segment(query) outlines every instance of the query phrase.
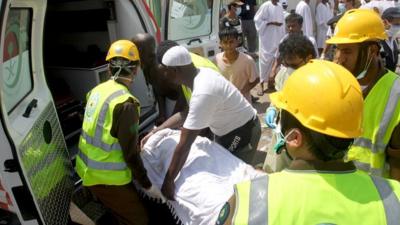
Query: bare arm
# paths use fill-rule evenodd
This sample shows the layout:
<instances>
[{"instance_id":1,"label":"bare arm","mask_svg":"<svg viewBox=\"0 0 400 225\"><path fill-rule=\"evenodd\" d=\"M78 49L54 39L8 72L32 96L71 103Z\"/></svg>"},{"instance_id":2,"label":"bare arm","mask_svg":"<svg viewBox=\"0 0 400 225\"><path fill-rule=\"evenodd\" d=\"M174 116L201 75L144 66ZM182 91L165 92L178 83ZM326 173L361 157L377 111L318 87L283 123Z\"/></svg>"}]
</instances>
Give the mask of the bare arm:
<instances>
[{"instance_id":1,"label":"bare arm","mask_svg":"<svg viewBox=\"0 0 400 225\"><path fill-rule=\"evenodd\" d=\"M259 78L256 79L256 80L250 83L250 82L245 85L245 86L241 91L242 94L246 94L250 92L250 90L252 90L259 82Z\"/></svg>"}]
</instances>

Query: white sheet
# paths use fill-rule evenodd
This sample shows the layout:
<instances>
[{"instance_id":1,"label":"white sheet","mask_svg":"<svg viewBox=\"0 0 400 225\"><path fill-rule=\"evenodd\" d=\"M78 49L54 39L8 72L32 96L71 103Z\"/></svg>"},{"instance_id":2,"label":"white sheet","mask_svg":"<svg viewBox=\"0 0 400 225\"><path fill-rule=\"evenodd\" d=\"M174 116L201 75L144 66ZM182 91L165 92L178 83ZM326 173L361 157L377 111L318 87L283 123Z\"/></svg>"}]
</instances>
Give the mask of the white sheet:
<instances>
[{"instance_id":1,"label":"white sheet","mask_svg":"<svg viewBox=\"0 0 400 225\"><path fill-rule=\"evenodd\" d=\"M233 184L262 175L261 173L234 156L221 146L211 141L206 138L198 137L192 146L189 156L182 169L175 181L176 188L175 201L166 201L172 211L181 221L185 225L193 224L198 225L207 224L215 224L220 210L224 204L234 193ZM145 145L142 151L141 155L150 180L155 185L160 189L175 148L179 140L180 132L167 129L158 132L151 137Z\"/></svg>"}]
</instances>

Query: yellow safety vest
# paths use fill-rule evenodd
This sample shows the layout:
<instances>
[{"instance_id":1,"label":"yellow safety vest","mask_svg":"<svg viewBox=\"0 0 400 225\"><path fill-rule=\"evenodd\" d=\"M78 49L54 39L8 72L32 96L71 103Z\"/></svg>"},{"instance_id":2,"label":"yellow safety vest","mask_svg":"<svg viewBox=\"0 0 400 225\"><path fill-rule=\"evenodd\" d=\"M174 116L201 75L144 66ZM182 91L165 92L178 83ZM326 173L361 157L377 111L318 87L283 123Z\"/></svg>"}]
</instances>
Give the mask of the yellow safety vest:
<instances>
[{"instance_id":1,"label":"yellow safety vest","mask_svg":"<svg viewBox=\"0 0 400 225\"><path fill-rule=\"evenodd\" d=\"M112 185L123 185L131 182L132 178L131 171L126 164L124 159L122 150L118 140L110 134L113 122L113 112L116 105L124 102L131 98L139 102L129 91L126 87L112 80L110 80L95 87L89 94L85 112L81 136L79 142L79 151L76 160L76 170L78 174L82 179L84 186L90 186L99 184ZM138 116L140 107L138 110Z\"/></svg>"},{"instance_id":2,"label":"yellow safety vest","mask_svg":"<svg viewBox=\"0 0 400 225\"><path fill-rule=\"evenodd\" d=\"M192 61L195 67L198 68L203 67L212 69L218 72L219 72L219 70L217 66L212 62L208 59L200 56L194 53L190 53ZM191 89L188 87L184 85L181 85L184 96L188 104L189 104L191 97Z\"/></svg>"},{"instance_id":3,"label":"yellow safety vest","mask_svg":"<svg viewBox=\"0 0 400 225\"><path fill-rule=\"evenodd\" d=\"M360 169L369 172L370 174L388 177L388 170L385 166L386 156L385 151L387 147L394 129L400 122L400 77L396 74L390 71L389 71L375 85L367 96L364 102L363 132L362 137L356 139L348 153L347 160L354 160L355 165Z\"/></svg>"},{"instance_id":4,"label":"yellow safety vest","mask_svg":"<svg viewBox=\"0 0 400 225\"><path fill-rule=\"evenodd\" d=\"M239 225L305 225L352 224L375 225L398 225L400 221L400 184L396 181L368 175L364 172L360 171L333 174L324 172L298 171L289 170L261 177L235 185L236 207L232 225Z\"/></svg>"}]
</instances>

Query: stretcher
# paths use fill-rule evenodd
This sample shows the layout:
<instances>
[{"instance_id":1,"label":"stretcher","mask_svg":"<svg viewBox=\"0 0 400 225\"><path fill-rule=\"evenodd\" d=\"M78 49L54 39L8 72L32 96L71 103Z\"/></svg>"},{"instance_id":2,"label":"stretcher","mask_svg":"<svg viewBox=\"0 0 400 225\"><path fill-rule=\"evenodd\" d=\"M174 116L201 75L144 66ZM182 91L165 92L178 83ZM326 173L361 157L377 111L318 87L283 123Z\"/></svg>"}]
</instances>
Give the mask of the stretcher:
<instances>
[{"instance_id":1,"label":"stretcher","mask_svg":"<svg viewBox=\"0 0 400 225\"><path fill-rule=\"evenodd\" d=\"M191 148L189 155L182 169L175 180L175 197L176 201L168 201L166 202L174 216L183 224L188 225L194 224L199 225L215 224L217 220L220 210L227 200L233 195L234 191L233 187L236 183L254 178L263 175L263 173L246 164L242 161L234 156L220 145L202 137L197 137ZM141 156L149 178L156 188L160 189L169 166L175 147L179 141L180 131L166 129L158 132L151 137L142 149ZM157 198L153 195L149 197Z\"/></svg>"}]
</instances>

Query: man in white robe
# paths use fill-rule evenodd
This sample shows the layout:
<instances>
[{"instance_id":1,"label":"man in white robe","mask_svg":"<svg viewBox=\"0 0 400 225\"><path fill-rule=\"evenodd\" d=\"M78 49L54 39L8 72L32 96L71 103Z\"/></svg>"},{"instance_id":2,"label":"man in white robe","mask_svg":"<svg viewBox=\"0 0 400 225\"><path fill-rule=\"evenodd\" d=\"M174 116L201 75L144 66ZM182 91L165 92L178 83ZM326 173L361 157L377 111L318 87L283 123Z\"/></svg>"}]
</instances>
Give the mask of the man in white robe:
<instances>
[{"instance_id":1,"label":"man in white robe","mask_svg":"<svg viewBox=\"0 0 400 225\"><path fill-rule=\"evenodd\" d=\"M304 35L311 37L314 37L313 30L313 21L311 11L309 4L310 0L302 0L297 4L295 12L303 17L303 26L302 28Z\"/></svg>"},{"instance_id":2,"label":"man in white robe","mask_svg":"<svg viewBox=\"0 0 400 225\"><path fill-rule=\"evenodd\" d=\"M327 32L329 28L328 24L327 23L333 16L332 12L330 9L329 5L328 0L322 0L317 6L316 11L316 15L317 33L316 37L317 41L318 53L321 54L324 47L324 44L327 37Z\"/></svg>"},{"instance_id":3,"label":"man in white robe","mask_svg":"<svg viewBox=\"0 0 400 225\"><path fill-rule=\"evenodd\" d=\"M269 83L268 87L273 87L273 80L269 81L269 77L272 67L273 63L275 60L275 53L280 41L285 34L284 15L282 6L278 4L278 0L272 0L266 2L261 5L254 18L255 23L259 36L259 50L260 60L259 64L260 72L260 83L261 89L258 93L258 95L262 95L264 90L263 83L266 79Z\"/></svg>"}]
</instances>

